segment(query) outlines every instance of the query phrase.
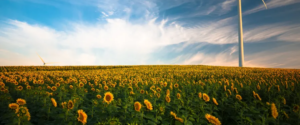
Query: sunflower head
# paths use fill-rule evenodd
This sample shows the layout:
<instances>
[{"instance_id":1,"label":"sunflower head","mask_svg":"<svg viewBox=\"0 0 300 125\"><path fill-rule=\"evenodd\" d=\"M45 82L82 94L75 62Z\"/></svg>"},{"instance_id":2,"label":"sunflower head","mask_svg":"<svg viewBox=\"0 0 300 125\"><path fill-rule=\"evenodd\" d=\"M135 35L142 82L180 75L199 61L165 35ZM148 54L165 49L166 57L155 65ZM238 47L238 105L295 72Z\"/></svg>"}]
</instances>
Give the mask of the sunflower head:
<instances>
[{"instance_id":1,"label":"sunflower head","mask_svg":"<svg viewBox=\"0 0 300 125\"><path fill-rule=\"evenodd\" d=\"M81 82L79 84L80 89L81 88L85 85ZM100 83L100 85L101 85L101 84Z\"/></svg>"},{"instance_id":2,"label":"sunflower head","mask_svg":"<svg viewBox=\"0 0 300 125\"><path fill-rule=\"evenodd\" d=\"M145 91L143 89L139 91L141 92L139 93L144 94Z\"/></svg>"},{"instance_id":3,"label":"sunflower head","mask_svg":"<svg viewBox=\"0 0 300 125\"><path fill-rule=\"evenodd\" d=\"M215 117L209 114L206 114L205 117L209 122L215 125L221 125L221 123L218 118Z\"/></svg>"},{"instance_id":4,"label":"sunflower head","mask_svg":"<svg viewBox=\"0 0 300 125\"><path fill-rule=\"evenodd\" d=\"M99 99L101 99L101 95L97 94L99 95L95 96Z\"/></svg>"},{"instance_id":5,"label":"sunflower head","mask_svg":"<svg viewBox=\"0 0 300 125\"><path fill-rule=\"evenodd\" d=\"M153 106L152 106L151 102L146 99L145 98L144 103L146 106L148 110L153 110Z\"/></svg>"},{"instance_id":6,"label":"sunflower head","mask_svg":"<svg viewBox=\"0 0 300 125\"><path fill-rule=\"evenodd\" d=\"M168 101L168 104L171 100L170 96L168 94L165 99L167 103Z\"/></svg>"},{"instance_id":7,"label":"sunflower head","mask_svg":"<svg viewBox=\"0 0 300 125\"><path fill-rule=\"evenodd\" d=\"M106 84L104 87L104 90L108 90L108 86Z\"/></svg>"},{"instance_id":8,"label":"sunflower head","mask_svg":"<svg viewBox=\"0 0 300 125\"><path fill-rule=\"evenodd\" d=\"M73 109L74 108L74 104L72 100L69 100L68 103L67 107L69 108L67 109Z\"/></svg>"},{"instance_id":9,"label":"sunflower head","mask_svg":"<svg viewBox=\"0 0 300 125\"><path fill-rule=\"evenodd\" d=\"M218 104L215 98L213 98L213 101L215 105L219 105Z\"/></svg>"},{"instance_id":10,"label":"sunflower head","mask_svg":"<svg viewBox=\"0 0 300 125\"><path fill-rule=\"evenodd\" d=\"M181 96L180 93L177 93L176 95L177 99L180 99Z\"/></svg>"},{"instance_id":11,"label":"sunflower head","mask_svg":"<svg viewBox=\"0 0 300 125\"><path fill-rule=\"evenodd\" d=\"M73 86L71 85L68 87L71 89L73 89Z\"/></svg>"},{"instance_id":12,"label":"sunflower head","mask_svg":"<svg viewBox=\"0 0 300 125\"><path fill-rule=\"evenodd\" d=\"M23 86L19 85L17 88L17 90L21 91L22 89L23 91Z\"/></svg>"},{"instance_id":13,"label":"sunflower head","mask_svg":"<svg viewBox=\"0 0 300 125\"><path fill-rule=\"evenodd\" d=\"M200 92L199 91L198 96L201 100L202 98L202 93Z\"/></svg>"},{"instance_id":14,"label":"sunflower head","mask_svg":"<svg viewBox=\"0 0 300 125\"><path fill-rule=\"evenodd\" d=\"M60 83L58 83L54 84L58 87L60 86Z\"/></svg>"},{"instance_id":15,"label":"sunflower head","mask_svg":"<svg viewBox=\"0 0 300 125\"><path fill-rule=\"evenodd\" d=\"M108 104L112 102L114 99L114 97L112 93L108 92L106 92L104 97L104 101Z\"/></svg>"},{"instance_id":16,"label":"sunflower head","mask_svg":"<svg viewBox=\"0 0 300 125\"><path fill-rule=\"evenodd\" d=\"M88 117L86 113L82 110L78 110L77 113L78 111L78 116L77 120L83 124L86 124L87 122L87 117Z\"/></svg>"},{"instance_id":17,"label":"sunflower head","mask_svg":"<svg viewBox=\"0 0 300 125\"><path fill-rule=\"evenodd\" d=\"M54 91L58 90L57 89L56 86L52 86L51 90Z\"/></svg>"},{"instance_id":18,"label":"sunflower head","mask_svg":"<svg viewBox=\"0 0 300 125\"><path fill-rule=\"evenodd\" d=\"M203 99L205 102L209 102L210 101L210 97L205 93L203 93Z\"/></svg>"},{"instance_id":19,"label":"sunflower head","mask_svg":"<svg viewBox=\"0 0 300 125\"><path fill-rule=\"evenodd\" d=\"M243 98L239 95L236 95L236 97L240 102L242 99Z\"/></svg>"},{"instance_id":20,"label":"sunflower head","mask_svg":"<svg viewBox=\"0 0 300 125\"><path fill-rule=\"evenodd\" d=\"M20 105L25 105L26 103L27 102L23 99L20 98L15 101Z\"/></svg>"},{"instance_id":21,"label":"sunflower head","mask_svg":"<svg viewBox=\"0 0 300 125\"><path fill-rule=\"evenodd\" d=\"M134 105L135 110L138 112L139 112L142 106L140 102L135 102Z\"/></svg>"},{"instance_id":22,"label":"sunflower head","mask_svg":"<svg viewBox=\"0 0 300 125\"><path fill-rule=\"evenodd\" d=\"M274 119L276 119L278 115L277 109L275 104L273 102L271 105L271 112Z\"/></svg>"},{"instance_id":23,"label":"sunflower head","mask_svg":"<svg viewBox=\"0 0 300 125\"><path fill-rule=\"evenodd\" d=\"M174 88L178 88L179 86L180 85L176 83L175 85L174 83Z\"/></svg>"},{"instance_id":24,"label":"sunflower head","mask_svg":"<svg viewBox=\"0 0 300 125\"><path fill-rule=\"evenodd\" d=\"M18 109L19 107L20 106L16 103L10 103L9 106L9 108L14 109Z\"/></svg>"},{"instance_id":25,"label":"sunflower head","mask_svg":"<svg viewBox=\"0 0 300 125\"><path fill-rule=\"evenodd\" d=\"M51 98L52 103L54 107L57 107L57 103L55 99L53 98Z\"/></svg>"}]
</instances>

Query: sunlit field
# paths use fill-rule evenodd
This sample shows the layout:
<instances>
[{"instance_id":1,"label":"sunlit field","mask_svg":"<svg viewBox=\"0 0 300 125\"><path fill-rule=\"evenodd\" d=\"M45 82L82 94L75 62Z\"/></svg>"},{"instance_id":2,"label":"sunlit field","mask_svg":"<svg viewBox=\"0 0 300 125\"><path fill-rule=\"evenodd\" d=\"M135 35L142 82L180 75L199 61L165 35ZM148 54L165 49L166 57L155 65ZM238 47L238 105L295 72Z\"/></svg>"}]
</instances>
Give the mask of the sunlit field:
<instances>
[{"instance_id":1,"label":"sunlit field","mask_svg":"<svg viewBox=\"0 0 300 125\"><path fill-rule=\"evenodd\" d=\"M193 66L169 66L165 65L163 66L65 66L15 67L0 67L0 84L1 88L0 101L0 124L9 125L79 125L83 124L92 125L112 124L149 125L199 125L203 124L224 125L300 125L300 114L299 110L300 100L300 70L290 69L241 68L235 67Z\"/></svg>"}]
</instances>

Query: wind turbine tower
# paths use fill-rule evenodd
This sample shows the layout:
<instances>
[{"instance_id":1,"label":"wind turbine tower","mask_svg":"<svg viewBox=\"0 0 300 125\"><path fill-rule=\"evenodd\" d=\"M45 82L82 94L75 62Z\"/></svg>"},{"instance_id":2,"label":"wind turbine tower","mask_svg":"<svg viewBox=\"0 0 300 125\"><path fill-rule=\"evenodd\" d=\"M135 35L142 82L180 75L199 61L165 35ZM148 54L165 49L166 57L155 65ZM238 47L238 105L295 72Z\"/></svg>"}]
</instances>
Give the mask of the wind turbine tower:
<instances>
[{"instance_id":1,"label":"wind turbine tower","mask_svg":"<svg viewBox=\"0 0 300 125\"><path fill-rule=\"evenodd\" d=\"M243 31L242 16L242 11L241 4L241 0L238 0L238 7L239 23L239 67L243 67L244 65L244 52L243 37ZM264 1L264 0L261 1L264 3L264 4L267 10L267 7Z\"/></svg>"}]
</instances>

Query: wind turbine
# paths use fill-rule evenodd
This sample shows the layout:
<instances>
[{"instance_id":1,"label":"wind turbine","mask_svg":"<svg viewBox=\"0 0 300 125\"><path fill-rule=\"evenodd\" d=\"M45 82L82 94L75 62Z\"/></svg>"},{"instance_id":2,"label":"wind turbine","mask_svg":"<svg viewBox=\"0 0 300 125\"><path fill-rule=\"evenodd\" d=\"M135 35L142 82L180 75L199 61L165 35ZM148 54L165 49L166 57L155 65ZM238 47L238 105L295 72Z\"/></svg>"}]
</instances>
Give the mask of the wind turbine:
<instances>
[{"instance_id":1,"label":"wind turbine","mask_svg":"<svg viewBox=\"0 0 300 125\"><path fill-rule=\"evenodd\" d=\"M42 61L44 66L47 64L52 64L57 62L55 62L45 63L43 59L38 55L38 52L37 54Z\"/></svg>"},{"instance_id":2,"label":"wind turbine","mask_svg":"<svg viewBox=\"0 0 300 125\"><path fill-rule=\"evenodd\" d=\"M241 0L238 0L238 4L239 20L239 67L243 67L244 63L244 54L243 39L243 33L242 18L242 13L241 4ZM264 1L264 0L261 1L264 3L264 4L267 10L267 7Z\"/></svg>"}]
</instances>

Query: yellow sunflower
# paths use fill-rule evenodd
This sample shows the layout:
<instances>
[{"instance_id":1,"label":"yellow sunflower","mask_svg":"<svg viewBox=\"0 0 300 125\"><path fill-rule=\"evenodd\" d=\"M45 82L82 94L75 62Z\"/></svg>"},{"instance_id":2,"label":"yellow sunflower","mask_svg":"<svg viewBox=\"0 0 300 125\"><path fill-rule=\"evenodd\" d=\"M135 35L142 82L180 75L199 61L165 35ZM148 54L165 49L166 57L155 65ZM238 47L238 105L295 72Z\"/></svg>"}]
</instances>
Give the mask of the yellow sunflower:
<instances>
[{"instance_id":1,"label":"yellow sunflower","mask_svg":"<svg viewBox=\"0 0 300 125\"><path fill-rule=\"evenodd\" d=\"M211 124L216 125L221 125L221 123L218 118L215 117L209 114L206 114L205 117Z\"/></svg>"},{"instance_id":2,"label":"yellow sunflower","mask_svg":"<svg viewBox=\"0 0 300 125\"><path fill-rule=\"evenodd\" d=\"M236 95L236 97L240 102L242 99L243 98L239 95Z\"/></svg>"},{"instance_id":3,"label":"yellow sunflower","mask_svg":"<svg viewBox=\"0 0 300 125\"><path fill-rule=\"evenodd\" d=\"M16 103L10 103L9 106L9 108L14 109L18 109L19 107L20 106Z\"/></svg>"},{"instance_id":4,"label":"yellow sunflower","mask_svg":"<svg viewBox=\"0 0 300 125\"><path fill-rule=\"evenodd\" d=\"M101 99L101 95L97 94L99 95L95 96L99 99Z\"/></svg>"},{"instance_id":5,"label":"yellow sunflower","mask_svg":"<svg viewBox=\"0 0 300 125\"><path fill-rule=\"evenodd\" d=\"M213 101L215 105L219 105L218 104L215 98L213 98Z\"/></svg>"},{"instance_id":6,"label":"yellow sunflower","mask_svg":"<svg viewBox=\"0 0 300 125\"><path fill-rule=\"evenodd\" d=\"M209 102L210 101L210 97L205 93L203 93L203 99L205 102Z\"/></svg>"},{"instance_id":7,"label":"yellow sunflower","mask_svg":"<svg viewBox=\"0 0 300 125\"><path fill-rule=\"evenodd\" d=\"M57 107L57 103L55 99L53 98L51 98L52 103L54 107Z\"/></svg>"},{"instance_id":8,"label":"yellow sunflower","mask_svg":"<svg viewBox=\"0 0 300 125\"><path fill-rule=\"evenodd\" d=\"M68 105L68 109L73 109L74 105L75 104L71 101L73 100L69 100L68 103L67 107Z\"/></svg>"},{"instance_id":9,"label":"yellow sunflower","mask_svg":"<svg viewBox=\"0 0 300 125\"><path fill-rule=\"evenodd\" d=\"M20 105L25 105L26 103L27 102L23 99L20 98L15 101Z\"/></svg>"},{"instance_id":10,"label":"yellow sunflower","mask_svg":"<svg viewBox=\"0 0 300 125\"><path fill-rule=\"evenodd\" d=\"M276 119L278 115L277 109L275 104L273 102L271 105L271 110L273 118Z\"/></svg>"},{"instance_id":11,"label":"yellow sunflower","mask_svg":"<svg viewBox=\"0 0 300 125\"><path fill-rule=\"evenodd\" d=\"M87 117L88 117L86 113L82 110L78 110L78 116L77 120L83 124L86 124L87 122Z\"/></svg>"},{"instance_id":12,"label":"yellow sunflower","mask_svg":"<svg viewBox=\"0 0 300 125\"><path fill-rule=\"evenodd\" d=\"M168 101L168 104L171 100L171 99L168 94L165 99L167 103Z\"/></svg>"},{"instance_id":13,"label":"yellow sunflower","mask_svg":"<svg viewBox=\"0 0 300 125\"><path fill-rule=\"evenodd\" d=\"M138 112L139 112L142 106L140 102L135 102L134 105L135 110Z\"/></svg>"},{"instance_id":14,"label":"yellow sunflower","mask_svg":"<svg viewBox=\"0 0 300 125\"><path fill-rule=\"evenodd\" d=\"M108 92L106 92L104 97L104 101L108 104L112 102L114 99L114 97L112 93Z\"/></svg>"},{"instance_id":15,"label":"yellow sunflower","mask_svg":"<svg viewBox=\"0 0 300 125\"><path fill-rule=\"evenodd\" d=\"M148 110L153 110L153 106L152 106L151 102L146 99L145 98L144 103L146 106Z\"/></svg>"}]
</instances>

